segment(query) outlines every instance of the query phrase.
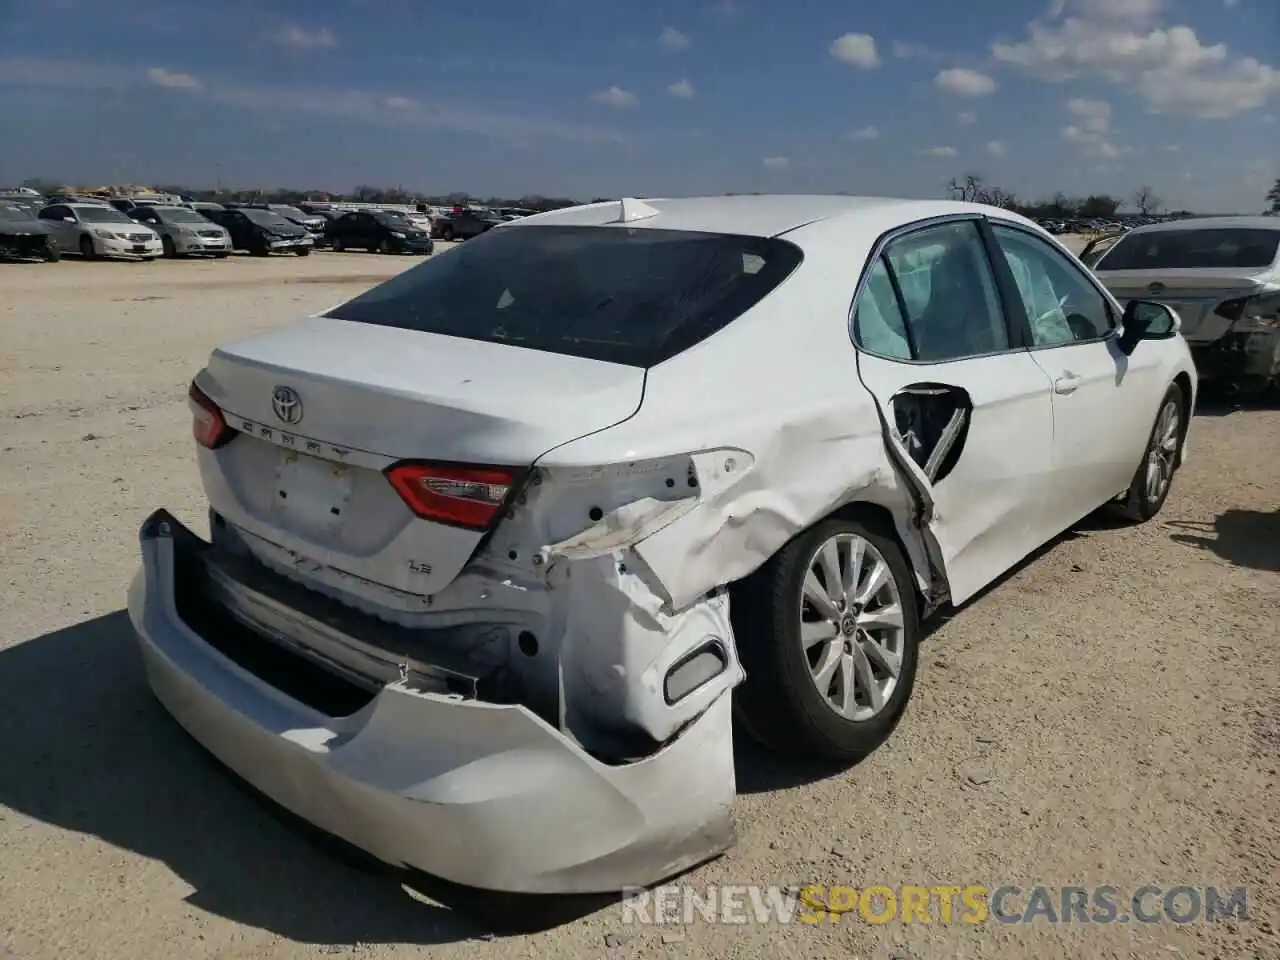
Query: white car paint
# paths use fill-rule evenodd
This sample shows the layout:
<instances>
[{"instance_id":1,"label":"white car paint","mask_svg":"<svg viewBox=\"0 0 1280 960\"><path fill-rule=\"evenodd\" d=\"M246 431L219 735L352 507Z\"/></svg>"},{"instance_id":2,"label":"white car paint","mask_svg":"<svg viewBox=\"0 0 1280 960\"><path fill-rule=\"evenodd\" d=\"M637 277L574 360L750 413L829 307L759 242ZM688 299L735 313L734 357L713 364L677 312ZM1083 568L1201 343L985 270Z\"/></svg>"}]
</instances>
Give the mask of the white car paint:
<instances>
[{"instance_id":1,"label":"white car paint","mask_svg":"<svg viewBox=\"0 0 1280 960\"><path fill-rule=\"evenodd\" d=\"M201 476L214 515L212 551L162 511L143 525L143 564L128 601L153 689L174 716L229 766L289 809L384 859L476 886L520 892L602 891L658 881L724 850L732 839L733 760L729 698L742 679L725 588L755 571L791 539L847 504L871 504L888 513L925 600L963 602L1084 515L1128 489L1169 385L1182 381L1194 401L1195 371L1181 337L1141 342L1131 357L1117 351L1114 332L1094 342L929 363L880 357L851 343L864 272L885 241L923 224L993 220L1027 231L1076 263L1044 230L1007 211L956 202L827 197L722 197L587 205L510 222L492 236L556 225L780 236L803 251L803 264L723 330L649 368L317 316L216 350L194 384L238 432L229 444L197 451ZM184 614L183 590L207 579L214 604L264 637L376 683L368 704L337 718L307 705L222 652L217 624ZM382 472L411 458L531 467L533 475L488 534L416 518ZM965 390L973 406L956 466L935 484L892 424L906 388L935 383ZM435 667L446 661L519 678L515 703L441 688ZM663 677L715 641L722 664L684 698L666 702ZM279 575L237 578L235 565L251 561ZM628 748L637 738L657 745L640 759ZM1120 306L1091 277L1087 279L1118 317ZM198 399L197 422L213 422Z\"/></svg>"},{"instance_id":2,"label":"white car paint","mask_svg":"<svg viewBox=\"0 0 1280 960\"><path fill-rule=\"evenodd\" d=\"M108 205L71 203L50 205L40 211L39 218L50 225L59 247L65 252L80 252L85 237L91 242L94 255L102 257L119 257L126 256L153 259L163 254L163 246L159 235L147 225L136 222Z\"/></svg>"}]
</instances>

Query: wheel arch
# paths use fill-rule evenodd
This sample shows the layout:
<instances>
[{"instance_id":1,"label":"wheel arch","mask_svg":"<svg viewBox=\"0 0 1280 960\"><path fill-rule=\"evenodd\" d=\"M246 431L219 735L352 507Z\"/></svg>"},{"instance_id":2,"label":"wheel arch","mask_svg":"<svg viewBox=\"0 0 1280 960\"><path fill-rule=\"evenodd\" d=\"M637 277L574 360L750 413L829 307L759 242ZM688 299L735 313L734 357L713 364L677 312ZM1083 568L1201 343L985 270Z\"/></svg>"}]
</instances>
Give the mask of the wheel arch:
<instances>
[{"instance_id":1,"label":"wheel arch","mask_svg":"<svg viewBox=\"0 0 1280 960\"><path fill-rule=\"evenodd\" d=\"M1184 414L1180 428L1180 437L1177 466L1182 466L1184 455L1186 437L1194 411L1195 394L1190 377L1185 371L1179 371L1174 377L1172 382L1179 390L1183 398L1184 406Z\"/></svg>"}]
</instances>

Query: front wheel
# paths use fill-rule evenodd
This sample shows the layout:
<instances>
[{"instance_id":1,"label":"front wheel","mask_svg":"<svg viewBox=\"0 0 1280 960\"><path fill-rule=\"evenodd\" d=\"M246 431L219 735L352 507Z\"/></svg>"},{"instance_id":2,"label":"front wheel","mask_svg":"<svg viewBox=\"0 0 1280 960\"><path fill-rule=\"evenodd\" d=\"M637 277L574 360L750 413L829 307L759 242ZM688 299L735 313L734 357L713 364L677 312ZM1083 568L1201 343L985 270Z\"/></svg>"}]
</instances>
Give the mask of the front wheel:
<instances>
[{"instance_id":1,"label":"front wheel","mask_svg":"<svg viewBox=\"0 0 1280 960\"><path fill-rule=\"evenodd\" d=\"M79 251L82 257L87 260L91 260L96 258L97 254L92 238L86 234L81 236L79 242Z\"/></svg>"},{"instance_id":2,"label":"front wheel","mask_svg":"<svg viewBox=\"0 0 1280 960\"><path fill-rule=\"evenodd\" d=\"M57 243L50 238L46 241L43 253L43 259L47 262L58 262L61 258L61 250Z\"/></svg>"},{"instance_id":3,"label":"front wheel","mask_svg":"<svg viewBox=\"0 0 1280 960\"><path fill-rule=\"evenodd\" d=\"M173 259L178 256L175 243L168 235L162 236L163 255L167 258Z\"/></svg>"},{"instance_id":4,"label":"front wheel","mask_svg":"<svg viewBox=\"0 0 1280 960\"><path fill-rule=\"evenodd\" d=\"M301 257L305 257L310 255L311 251L311 247L301 247L296 249L297 256Z\"/></svg>"},{"instance_id":5,"label":"front wheel","mask_svg":"<svg viewBox=\"0 0 1280 960\"><path fill-rule=\"evenodd\" d=\"M826 520L796 537L758 571L734 587L730 607L738 649L747 678L735 693L735 716L747 732L767 749L782 754L848 762L858 761L876 749L894 731L913 689L920 632L918 607L910 568L892 532L875 522L842 518Z\"/></svg>"},{"instance_id":6,"label":"front wheel","mask_svg":"<svg viewBox=\"0 0 1280 960\"><path fill-rule=\"evenodd\" d=\"M334 237L331 243L331 249L335 252L343 252L345 248L344 242L340 238Z\"/></svg>"},{"instance_id":7,"label":"front wheel","mask_svg":"<svg viewBox=\"0 0 1280 960\"><path fill-rule=\"evenodd\" d=\"M1185 399L1180 388L1176 384L1170 386L1163 399L1141 462L1137 468L1122 506L1122 513L1130 520L1140 523L1151 519L1159 512L1168 496L1174 474L1180 465L1182 444L1185 434L1187 412Z\"/></svg>"}]
</instances>

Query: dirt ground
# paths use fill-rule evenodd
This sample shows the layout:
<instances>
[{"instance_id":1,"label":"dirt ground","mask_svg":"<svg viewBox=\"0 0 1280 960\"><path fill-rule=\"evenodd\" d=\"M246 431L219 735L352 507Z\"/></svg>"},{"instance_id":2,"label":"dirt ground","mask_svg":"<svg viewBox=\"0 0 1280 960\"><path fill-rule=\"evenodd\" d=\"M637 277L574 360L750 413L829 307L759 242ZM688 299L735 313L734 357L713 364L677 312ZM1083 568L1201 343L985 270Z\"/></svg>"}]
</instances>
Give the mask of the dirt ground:
<instances>
[{"instance_id":1,"label":"dirt ground","mask_svg":"<svg viewBox=\"0 0 1280 960\"><path fill-rule=\"evenodd\" d=\"M406 957L900 958L963 957L1279 957L1280 803L1280 410L1259 405L1204 407L1193 423L1189 461L1159 519L1138 529L1088 521L930 633L913 702L892 742L854 769L818 778L740 747L737 849L684 879L687 884L986 884L1112 886L1248 887L1247 924L870 924L855 914L828 924L627 926L615 903L543 933L507 938L390 877L353 864L238 786L181 733L148 693L122 604L137 560L137 524L161 504L200 531L205 525L184 389L213 346L339 301L413 261L367 255L319 253L305 260L0 265L0 730L0 950L24 959Z\"/></svg>"}]
</instances>

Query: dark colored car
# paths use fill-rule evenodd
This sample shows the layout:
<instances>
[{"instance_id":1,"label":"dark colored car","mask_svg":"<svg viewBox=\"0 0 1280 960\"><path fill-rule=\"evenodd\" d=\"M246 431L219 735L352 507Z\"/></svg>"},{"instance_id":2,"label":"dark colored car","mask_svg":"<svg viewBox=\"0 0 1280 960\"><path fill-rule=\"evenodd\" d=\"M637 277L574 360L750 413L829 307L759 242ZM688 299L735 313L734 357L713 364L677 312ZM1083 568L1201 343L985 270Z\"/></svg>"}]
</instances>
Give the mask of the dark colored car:
<instances>
[{"instance_id":1,"label":"dark colored car","mask_svg":"<svg viewBox=\"0 0 1280 960\"><path fill-rule=\"evenodd\" d=\"M385 253L433 253L434 245L429 233L416 227L400 214L377 211L354 211L346 214L328 224L327 234L335 252L353 248Z\"/></svg>"},{"instance_id":2,"label":"dark colored car","mask_svg":"<svg viewBox=\"0 0 1280 960\"><path fill-rule=\"evenodd\" d=\"M260 208L276 213L287 220L302 227L309 233L316 245L325 243L327 219L317 214L304 211L298 207L286 204L265 203L260 205Z\"/></svg>"},{"instance_id":3,"label":"dark colored car","mask_svg":"<svg viewBox=\"0 0 1280 960\"><path fill-rule=\"evenodd\" d=\"M37 219L34 213L21 207L0 202L0 258L33 259L56 261L60 259L60 250L48 227Z\"/></svg>"},{"instance_id":4,"label":"dark colored car","mask_svg":"<svg viewBox=\"0 0 1280 960\"><path fill-rule=\"evenodd\" d=\"M273 253L293 253L299 256L308 256L315 244L307 230L272 211L253 207L243 207L220 210L200 210L204 216L227 229L231 236L233 250L245 250L257 256L267 256Z\"/></svg>"},{"instance_id":5,"label":"dark colored car","mask_svg":"<svg viewBox=\"0 0 1280 960\"><path fill-rule=\"evenodd\" d=\"M503 218L491 213L468 210L456 210L440 223L439 232L440 238L447 241L462 240L477 236L504 222Z\"/></svg>"}]
</instances>

